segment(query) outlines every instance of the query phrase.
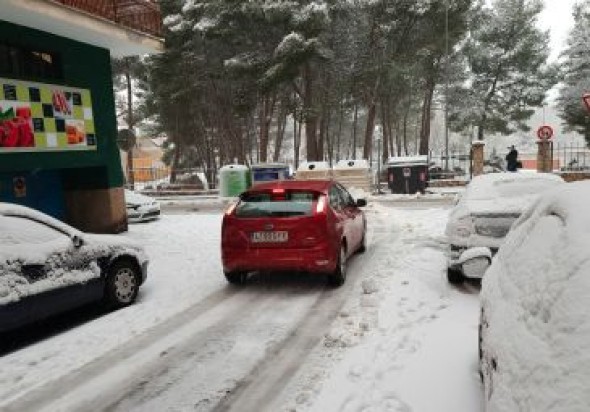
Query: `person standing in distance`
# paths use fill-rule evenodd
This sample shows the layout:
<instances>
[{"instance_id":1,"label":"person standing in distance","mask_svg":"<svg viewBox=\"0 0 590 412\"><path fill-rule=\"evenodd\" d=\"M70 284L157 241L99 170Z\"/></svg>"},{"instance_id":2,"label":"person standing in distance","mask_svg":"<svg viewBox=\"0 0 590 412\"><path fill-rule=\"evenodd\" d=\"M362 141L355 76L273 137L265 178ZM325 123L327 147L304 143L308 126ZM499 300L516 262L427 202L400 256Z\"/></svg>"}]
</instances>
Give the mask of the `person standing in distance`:
<instances>
[{"instance_id":1,"label":"person standing in distance","mask_svg":"<svg viewBox=\"0 0 590 412\"><path fill-rule=\"evenodd\" d=\"M517 171L518 159L518 151L516 150L514 145L513 145L509 147L510 151L509 152L506 156L505 159L507 163L507 171L511 172L515 172Z\"/></svg>"}]
</instances>

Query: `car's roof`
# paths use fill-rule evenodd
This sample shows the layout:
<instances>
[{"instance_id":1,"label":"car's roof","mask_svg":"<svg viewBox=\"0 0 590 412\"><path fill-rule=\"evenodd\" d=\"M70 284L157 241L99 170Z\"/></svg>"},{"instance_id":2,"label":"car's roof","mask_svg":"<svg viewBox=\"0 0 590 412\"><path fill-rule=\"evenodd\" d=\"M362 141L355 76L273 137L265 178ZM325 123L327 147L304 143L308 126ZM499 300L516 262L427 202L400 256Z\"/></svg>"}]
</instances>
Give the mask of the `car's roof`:
<instances>
[{"instance_id":1,"label":"car's roof","mask_svg":"<svg viewBox=\"0 0 590 412\"><path fill-rule=\"evenodd\" d=\"M305 189L317 192L326 192L331 185L334 184L334 180L276 180L278 181L266 182L257 184L248 189L247 192L270 190L276 188L292 189L305 190Z\"/></svg>"},{"instance_id":2,"label":"car's roof","mask_svg":"<svg viewBox=\"0 0 590 412\"><path fill-rule=\"evenodd\" d=\"M558 216L574 231L582 235L590 241L590 215L587 210L587 206L590 202L590 180L581 181L568 183L548 191L536 202L534 207L528 211L530 215L543 213Z\"/></svg>"},{"instance_id":3,"label":"car's roof","mask_svg":"<svg viewBox=\"0 0 590 412\"><path fill-rule=\"evenodd\" d=\"M25 206L11 203L0 202L0 216L15 216L26 217L55 227L66 233L73 234L78 232L78 230L68 225L61 221L39 211Z\"/></svg>"},{"instance_id":4,"label":"car's roof","mask_svg":"<svg viewBox=\"0 0 590 412\"><path fill-rule=\"evenodd\" d=\"M500 196L501 191L509 190L510 187L520 188L527 187L527 183L533 183L535 188L532 192L539 192L543 188L548 188L556 184L564 183L563 179L556 175L549 173L509 172L502 172L500 173L490 173L481 175L474 177L467 187L466 192L466 196L474 199L481 198L488 198ZM520 191L517 188L513 196L518 196Z\"/></svg>"}]
</instances>

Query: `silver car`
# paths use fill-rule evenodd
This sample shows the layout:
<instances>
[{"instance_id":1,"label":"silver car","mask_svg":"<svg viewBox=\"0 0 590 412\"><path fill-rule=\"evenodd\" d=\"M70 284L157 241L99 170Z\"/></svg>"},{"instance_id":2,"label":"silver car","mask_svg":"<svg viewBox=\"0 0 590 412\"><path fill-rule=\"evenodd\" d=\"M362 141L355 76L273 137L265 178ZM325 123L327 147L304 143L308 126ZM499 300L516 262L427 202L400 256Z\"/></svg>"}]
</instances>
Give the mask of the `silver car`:
<instances>
[{"instance_id":1,"label":"silver car","mask_svg":"<svg viewBox=\"0 0 590 412\"><path fill-rule=\"evenodd\" d=\"M115 308L133 304L138 294L140 285L146 280L148 259L142 246L121 236L84 233L66 224L38 211L22 206L0 202L0 333L97 301L103 301L107 307Z\"/></svg>"},{"instance_id":2,"label":"silver car","mask_svg":"<svg viewBox=\"0 0 590 412\"><path fill-rule=\"evenodd\" d=\"M477 176L470 182L465 191L451 212L445 232L449 245L448 256L448 280L452 283L461 283L465 277L481 279L496 252L503 242L513 223L530 204L544 191L564 183L560 177L547 173L516 172L512 173L496 173Z\"/></svg>"},{"instance_id":3,"label":"silver car","mask_svg":"<svg viewBox=\"0 0 590 412\"><path fill-rule=\"evenodd\" d=\"M125 192L125 198L128 222L132 223L150 221L159 218L161 213L160 205L158 201L148 196L126 189Z\"/></svg>"}]
</instances>

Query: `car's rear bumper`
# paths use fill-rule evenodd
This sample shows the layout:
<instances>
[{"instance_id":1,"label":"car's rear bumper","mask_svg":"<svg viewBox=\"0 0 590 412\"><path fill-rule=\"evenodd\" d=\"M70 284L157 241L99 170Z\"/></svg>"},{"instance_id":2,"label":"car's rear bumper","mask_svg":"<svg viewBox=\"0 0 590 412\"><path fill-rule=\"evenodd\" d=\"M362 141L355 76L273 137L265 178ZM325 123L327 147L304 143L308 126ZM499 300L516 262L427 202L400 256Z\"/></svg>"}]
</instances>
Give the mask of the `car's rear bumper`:
<instances>
[{"instance_id":1,"label":"car's rear bumper","mask_svg":"<svg viewBox=\"0 0 590 412\"><path fill-rule=\"evenodd\" d=\"M247 271L301 271L313 273L330 273L335 270L337 261L337 254L324 247L297 249L287 249L259 248L254 249L232 248L223 247L222 250L222 259L223 267L225 272Z\"/></svg>"}]
</instances>

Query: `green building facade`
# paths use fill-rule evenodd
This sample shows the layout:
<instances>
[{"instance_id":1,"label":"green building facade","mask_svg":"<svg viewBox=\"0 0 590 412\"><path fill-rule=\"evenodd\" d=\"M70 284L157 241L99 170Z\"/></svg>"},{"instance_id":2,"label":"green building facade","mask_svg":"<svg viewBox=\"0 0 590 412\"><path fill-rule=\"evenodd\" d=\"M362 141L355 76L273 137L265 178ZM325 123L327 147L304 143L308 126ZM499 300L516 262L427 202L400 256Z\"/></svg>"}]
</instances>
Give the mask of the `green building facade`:
<instances>
[{"instance_id":1,"label":"green building facade","mask_svg":"<svg viewBox=\"0 0 590 412\"><path fill-rule=\"evenodd\" d=\"M102 39L107 46L97 45L8 21L0 20L0 201L22 204L40 210L83 230L104 233L116 233L127 229L123 184L124 180L117 142L117 126L110 60L113 51L107 45L117 39ZM92 16L85 15L77 21L77 30L84 30L84 25L96 31L110 29L101 21L87 22ZM67 21L77 10L66 9L62 18ZM47 27L60 27L60 20Z\"/></svg>"}]
</instances>

